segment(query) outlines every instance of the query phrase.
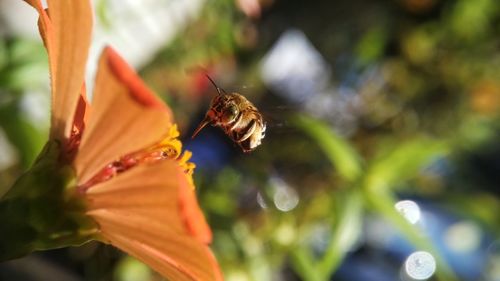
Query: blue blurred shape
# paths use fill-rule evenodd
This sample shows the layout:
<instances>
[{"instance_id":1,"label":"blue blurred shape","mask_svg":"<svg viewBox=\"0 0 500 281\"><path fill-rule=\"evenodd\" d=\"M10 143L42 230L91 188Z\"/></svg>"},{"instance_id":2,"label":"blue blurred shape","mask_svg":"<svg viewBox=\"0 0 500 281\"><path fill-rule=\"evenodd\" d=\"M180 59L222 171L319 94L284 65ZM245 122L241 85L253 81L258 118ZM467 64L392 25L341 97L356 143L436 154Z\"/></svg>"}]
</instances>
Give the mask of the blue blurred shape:
<instances>
[{"instance_id":1,"label":"blue blurred shape","mask_svg":"<svg viewBox=\"0 0 500 281\"><path fill-rule=\"evenodd\" d=\"M221 136L215 132L211 132L212 128L200 133L195 139L184 140L184 144L185 148L193 153L191 161L196 164L197 169L210 172L215 172L222 168L229 160L233 150Z\"/></svg>"}]
</instances>

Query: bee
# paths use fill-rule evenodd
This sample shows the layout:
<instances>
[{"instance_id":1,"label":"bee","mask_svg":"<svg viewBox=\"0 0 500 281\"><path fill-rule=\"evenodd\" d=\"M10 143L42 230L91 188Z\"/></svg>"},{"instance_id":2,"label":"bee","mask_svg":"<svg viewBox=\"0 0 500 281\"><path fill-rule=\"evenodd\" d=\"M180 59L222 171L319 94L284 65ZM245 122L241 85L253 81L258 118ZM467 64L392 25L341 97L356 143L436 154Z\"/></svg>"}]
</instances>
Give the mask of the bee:
<instances>
[{"instance_id":1,"label":"bee","mask_svg":"<svg viewBox=\"0 0 500 281\"><path fill-rule=\"evenodd\" d=\"M247 99L242 95L238 93L228 93L224 90L218 87L214 81L207 75L207 77L217 90L218 94L212 100L209 109L204 118L194 132L191 138L194 138L205 126L209 124L220 127L225 133L230 138L242 148L243 152L250 152L260 145L262 140L265 136L266 124L261 114L255 106Z\"/></svg>"}]
</instances>

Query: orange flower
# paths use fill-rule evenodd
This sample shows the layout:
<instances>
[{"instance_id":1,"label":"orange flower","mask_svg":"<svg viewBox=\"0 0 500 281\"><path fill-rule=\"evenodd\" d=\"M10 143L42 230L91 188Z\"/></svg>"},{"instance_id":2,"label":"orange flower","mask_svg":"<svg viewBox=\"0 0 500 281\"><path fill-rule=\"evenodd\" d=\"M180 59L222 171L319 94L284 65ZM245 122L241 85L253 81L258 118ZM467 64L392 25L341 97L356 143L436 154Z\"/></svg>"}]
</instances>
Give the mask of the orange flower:
<instances>
[{"instance_id":1,"label":"orange flower","mask_svg":"<svg viewBox=\"0 0 500 281\"><path fill-rule=\"evenodd\" d=\"M187 151L181 156L181 143L177 139L178 133L169 108L148 89L136 74L115 51L108 47L103 52L99 61L91 108L86 99L83 80L92 27L92 10L88 1L48 0L49 10L43 9L39 0L25 0L39 12L39 28L49 56L52 92L52 112L50 138L61 144L60 163L71 167L76 175L69 188L69 197L79 197L85 206L85 213L93 219L97 225L94 237L119 248L141 260L171 280L222 280L221 274L216 261L207 244L211 241L211 232L197 203L192 183L191 175L194 165L187 161L190 155Z\"/></svg>"}]
</instances>

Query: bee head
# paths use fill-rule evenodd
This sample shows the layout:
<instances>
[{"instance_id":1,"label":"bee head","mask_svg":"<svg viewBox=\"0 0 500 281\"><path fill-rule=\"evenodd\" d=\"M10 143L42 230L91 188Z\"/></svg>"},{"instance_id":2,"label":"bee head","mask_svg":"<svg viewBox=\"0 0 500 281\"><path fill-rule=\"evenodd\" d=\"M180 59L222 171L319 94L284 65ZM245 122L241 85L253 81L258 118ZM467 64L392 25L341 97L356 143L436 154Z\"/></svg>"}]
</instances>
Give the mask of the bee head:
<instances>
[{"instance_id":1,"label":"bee head","mask_svg":"<svg viewBox=\"0 0 500 281\"><path fill-rule=\"evenodd\" d=\"M235 101L235 93L229 94L223 89L219 88L213 80L207 75L206 76L216 89L219 94L213 98L211 102L210 108L206 114L204 118L195 131L192 137L193 139L206 125L210 124L214 126L226 125L236 121L240 112L238 107Z\"/></svg>"},{"instance_id":2,"label":"bee head","mask_svg":"<svg viewBox=\"0 0 500 281\"><path fill-rule=\"evenodd\" d=\"M222 95L218 95L213 98L211 104L210 109L207 114L215 124L213 125L225 124L230 123L236 119L239 113L239 109L234 99L234 94L224 94Z\"/></svg>"}]
</instances>

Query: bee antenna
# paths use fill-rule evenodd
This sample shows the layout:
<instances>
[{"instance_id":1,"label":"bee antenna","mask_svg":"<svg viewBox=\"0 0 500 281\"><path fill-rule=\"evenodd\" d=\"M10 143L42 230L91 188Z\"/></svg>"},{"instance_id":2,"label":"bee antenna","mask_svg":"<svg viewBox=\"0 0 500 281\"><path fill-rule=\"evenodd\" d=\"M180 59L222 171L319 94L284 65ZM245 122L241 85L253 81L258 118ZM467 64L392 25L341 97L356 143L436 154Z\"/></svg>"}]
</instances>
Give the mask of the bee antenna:
<instances>
[{"instance_id":1,"label":"bee antenna","mask_svg":"<svg viewBox=\"0 0 500 281\"><path fill-rule=\"evenodd\" d=\"M223 94L221 93L227 94L227 92L223 89L218 87L214 81L212 80L208 74L205 74L206 76L214 86L217 90L219 95Z\"/></svg>"}]
</instances>

